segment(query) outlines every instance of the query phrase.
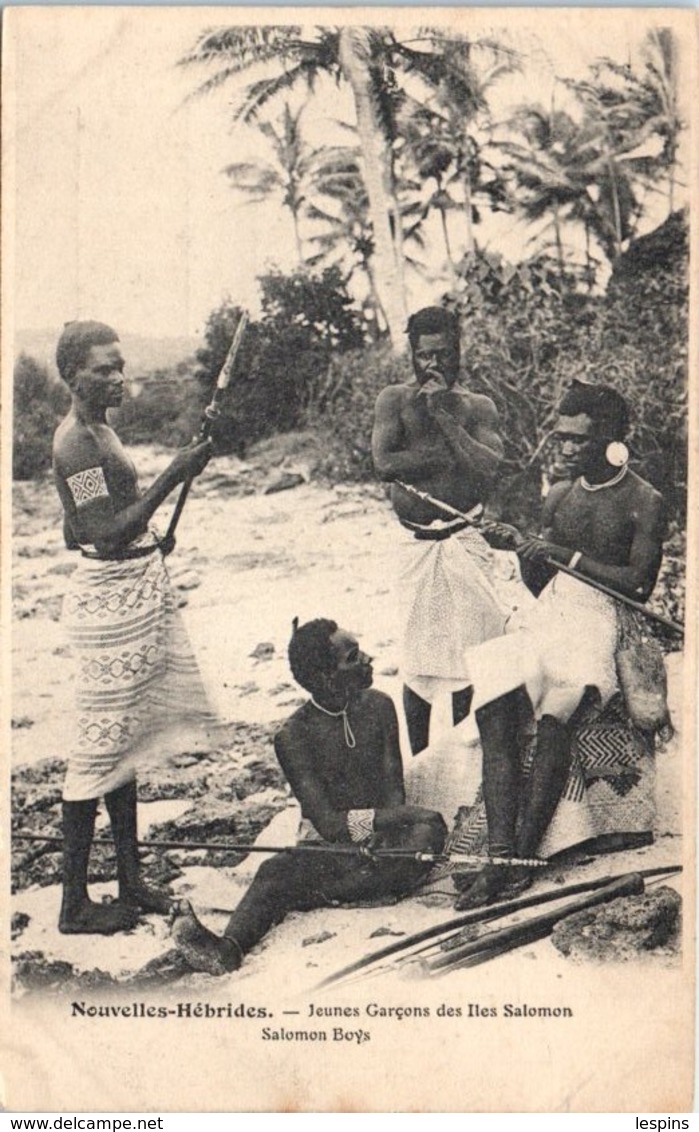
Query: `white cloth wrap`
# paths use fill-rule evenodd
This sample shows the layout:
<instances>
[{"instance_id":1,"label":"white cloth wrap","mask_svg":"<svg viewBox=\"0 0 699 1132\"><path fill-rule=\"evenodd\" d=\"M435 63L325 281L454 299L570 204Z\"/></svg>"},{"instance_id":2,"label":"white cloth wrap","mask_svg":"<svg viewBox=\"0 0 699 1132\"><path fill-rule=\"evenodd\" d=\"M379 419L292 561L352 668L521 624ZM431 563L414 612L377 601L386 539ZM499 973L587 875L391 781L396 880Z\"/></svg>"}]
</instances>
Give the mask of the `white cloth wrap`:
<instances>
[{"instance_id":1,"label":"white cloth wrap","mask_svg":"<svg viewBox=\"0 0 699 1132\"><path fill-rule=\"evenodd\" d=\"M499 636L503 633L508 614L500 602L492 581L493 553L484 538L474 528L466 528L440 540L418 539L406 529L402 545L402 568L399 581L399 593L405 627L401 669L403 681L425 700L432 702L439 691L464 689L471 681L470 668L466 660L466 651L469 647Z\"/></svg>"},{"instance_id":2,"label":"white cloth wrap","mask_svg":"<svg viewBox=\"0 0 699 1132\"><path fill-rule=\"evenodd\" d=\"M121 561L103 561L81 558L64 599L63 622L77 669L75 685L76 702L75 735L67 740L68 763L63 795L65 801L79 801L102 796L133 778L137 765L150 758L211 748L210 728L216 724L180 613L176 605L161 552L157 550L145 557Z\"/></svg>"},{"instance_id":3,"label":"white cloth wrap","mask_svg":"<svg viewBox=\"0 0 699 1132\"><path fill-rule=\"evenodd\" d=\"M523 684L527 687L537 718L549 714L565 723L579 704L586 686L596 686L604 706L618 690L615 657L617 641L617 616L614 600L589 586L558 572L531 608L508 622L506 636L466 650L465 662L473 675L474 710Z\"/></svg>"}]
</instances>

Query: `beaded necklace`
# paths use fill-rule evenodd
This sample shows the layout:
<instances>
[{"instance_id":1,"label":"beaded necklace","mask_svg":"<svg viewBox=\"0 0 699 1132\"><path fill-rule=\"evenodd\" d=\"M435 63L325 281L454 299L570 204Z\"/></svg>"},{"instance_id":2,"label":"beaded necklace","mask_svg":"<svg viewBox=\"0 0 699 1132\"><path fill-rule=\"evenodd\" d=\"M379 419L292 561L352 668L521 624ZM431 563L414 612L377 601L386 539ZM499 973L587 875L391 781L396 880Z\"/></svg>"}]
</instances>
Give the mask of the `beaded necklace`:
<instances>
[{"instance_id":1,"label":"beaded necklace","mask_svg":"<svg viewBox=\"0 0 699 1132\"><path fill-rule=\"evenodd\" d=\"M588 492L596 492L615 485L623 480L628 471L628 464L624 464L620 471L610 479L598 484L590 484L583 475L580 480L581 487Z\"/></svg>"}]
</instances>

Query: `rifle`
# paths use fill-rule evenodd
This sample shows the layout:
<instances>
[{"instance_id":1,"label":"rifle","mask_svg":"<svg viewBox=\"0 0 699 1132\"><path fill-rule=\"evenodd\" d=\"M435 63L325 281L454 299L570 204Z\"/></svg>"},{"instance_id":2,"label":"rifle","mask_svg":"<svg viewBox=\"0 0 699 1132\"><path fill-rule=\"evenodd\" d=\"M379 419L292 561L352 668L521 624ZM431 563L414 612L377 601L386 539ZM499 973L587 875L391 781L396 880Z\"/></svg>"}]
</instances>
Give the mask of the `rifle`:
<instances>
[{"instance_id":1,"label":"rifle","mask_svg":"<svg viewBox=\"0 0 699 1132\"><path fill-rule=\"evenodd\" d=\"M231 345L223 365L218 376L211 401L204 410L201 427L198 435L195 439L195 443L200 443L210 437L214 422L220 415L220 409L219 404L232 376L236 358L249 317L247 312L243 311L239 318ZM165 536L164 543L168 542L173 538L188 496L194 477L189 477L183 484Z\"/></svg>"},{"instance_id":2,"label":"rifle","mask_svg":"<svg viewBox=\"0 0 699 1132\"><path fill-rule=\"evenodd\" d=\"M545 556L542 561L554 569L568 575L598 591L622 603L680 635L684 635L684 627L671 619L649 609L645 605L610 587L570 567ZM468 525L478 528L481 514L476 514L476 507L472 512L466 513L409 484L396 480L397 486L455 518L461 519Z\"/></svg>"}]
</instances>

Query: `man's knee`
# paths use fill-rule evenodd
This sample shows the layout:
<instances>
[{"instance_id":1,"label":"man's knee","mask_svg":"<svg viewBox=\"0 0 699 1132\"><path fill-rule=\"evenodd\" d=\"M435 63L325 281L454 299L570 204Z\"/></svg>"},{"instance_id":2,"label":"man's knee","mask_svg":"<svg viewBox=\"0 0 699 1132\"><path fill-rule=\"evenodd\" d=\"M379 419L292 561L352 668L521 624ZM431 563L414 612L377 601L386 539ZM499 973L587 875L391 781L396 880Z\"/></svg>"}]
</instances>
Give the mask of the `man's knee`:
<instances>
[{"instance_id":1,"label":"man's knee","mask_svg":"<svg viewBox=\"0 0 699 1132\"><path fill-rule=\"evenodd\" d=\"M255 875L254 881L257 885L265 888L274 889L287 886L291 875L300 869L302 863L287 853L278 853L269 859L264 861L259 867Z\"/></svg>"},{"instance_id":2,"label":"man's knee","mask_svg":"<svg viewBox=\"0 0 699 1132\"><path fill-rule=\"evenodd\" d=\"M545 714L541 716L538 725L538 734L552 737L564 737L568 732L568 725L551 714Z\"/></svg>"},{"instance_id":3,"label":"man's knee","mask_svg":"<svg viewBox=\"0 0 699 1132\"><path fill-rule=\"evenodd\" d=\"M431 816L422 818L411 827L410 836L410 847L419 852L425 852L438 853L442 851L448 834L447 826L441 814L434 812Z\"/></svg>"},{"instance_id":4,"label":"man's knee","mask_svg":"<svg viewBox=\"0 0 699 1132\"><path fill-rule=\"evenodd\" d=\"M483 705L476 710L476 720L479 727L500 725L509 728L517 728L532 715L531 702L524 687L518 687Z\"/></svg>"}]
</instances>

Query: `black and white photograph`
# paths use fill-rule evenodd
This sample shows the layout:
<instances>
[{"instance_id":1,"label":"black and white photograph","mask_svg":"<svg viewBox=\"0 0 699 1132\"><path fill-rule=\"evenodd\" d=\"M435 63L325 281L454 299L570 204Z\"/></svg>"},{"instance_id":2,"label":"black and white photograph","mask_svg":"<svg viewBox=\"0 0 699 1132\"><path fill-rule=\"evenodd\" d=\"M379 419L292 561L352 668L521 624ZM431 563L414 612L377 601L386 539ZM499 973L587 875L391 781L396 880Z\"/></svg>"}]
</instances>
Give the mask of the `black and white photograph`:
<instances>
[{"instance_id":1,"label":"black and white photograph","mask_svg":"<svg viewBox=\"0 0 699 1132\"><path fill-rule=\"evenodd\" d=\"M0 1047L7 1107L26 1110L522 1112L686 1112L693 1106L696 726L696 343L690 340L696 146L696 12L677 9L218 8L12 7L3 10L3 593L6 879L1 899L11 962L2 994L11 1021Z\"/></svg>"}]
</instances>

